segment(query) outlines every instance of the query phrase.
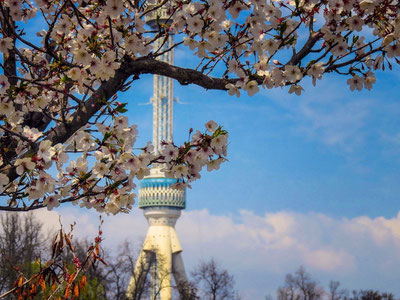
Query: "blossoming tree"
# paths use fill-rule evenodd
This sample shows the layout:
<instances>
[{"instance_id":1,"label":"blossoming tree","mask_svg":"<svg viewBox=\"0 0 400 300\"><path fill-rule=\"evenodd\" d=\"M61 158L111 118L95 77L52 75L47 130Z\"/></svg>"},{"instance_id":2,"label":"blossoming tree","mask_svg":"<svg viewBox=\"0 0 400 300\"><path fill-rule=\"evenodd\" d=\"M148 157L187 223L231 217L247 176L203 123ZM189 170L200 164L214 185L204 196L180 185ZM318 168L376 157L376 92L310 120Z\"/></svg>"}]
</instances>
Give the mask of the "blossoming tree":
<instances>
[{"instance_id":1,"label":"blossoming tree","mask_svg":"<svg viewBox=\"0 0 400 300\"><path fill-rule=\"evenodd\" d=\"M199 177L200 170L205 166L210 170L217 169L226 156L227 132L211 120L206 125L206 131L198 131L181 147L166 142L161 153L153 153L151 144L146 145L137 153L132 151L137 133L137 126L130 124L124 115L126 104L117 101L117 96L129 88L135 89L141 74L156 74L173 78L183 85L194 84L207 89L227 90L229 94L238 96L245 90L251 97L261 88L268 89L289 85L289 93L300 95L303 89L300 83L308 76L314 84L326 74L334 72L345 76L351 90L371 89L375 81L374 70L388 68L400 53L400 17L397 0L203 0L199 1L179 0L174 1L104 0L1 0L0 5L2 67L3 73L0 77L0 180L1 210L29 210L46 206L50 209L64 202L72 202L109 213L129 210L134 202L134 178L142 178L148 173L150 164L163 163L171 176L180 179L177 188L186 186ZM158 56L179 46L198 58L192 68L184 68L157 60ZM168 22L158 25L158 31L146 26L145 19L162 7L167 14ZM26 36L25 28L41 24L36 37ZM176 43L169 48L160 47L173 33Z\"/></svg>"}]
</instances>

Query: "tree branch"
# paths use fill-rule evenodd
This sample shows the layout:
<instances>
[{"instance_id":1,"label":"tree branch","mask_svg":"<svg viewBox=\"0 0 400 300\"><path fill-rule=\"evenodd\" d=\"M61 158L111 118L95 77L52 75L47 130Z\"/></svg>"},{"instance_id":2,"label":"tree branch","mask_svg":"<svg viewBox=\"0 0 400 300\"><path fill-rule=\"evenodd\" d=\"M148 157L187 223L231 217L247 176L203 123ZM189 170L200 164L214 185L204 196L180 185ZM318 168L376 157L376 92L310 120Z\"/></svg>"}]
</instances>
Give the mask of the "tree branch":
<instances>
[{"instance_id":1,"label":"tree branch","mask_svg":"<svg viewBox=\"0 0 400 300\"><path fill-rule=\"evenodd\" d=\"M141 74L155 74L169 77L175 79L182 85L194 84L207 89L226 90L225 86L229 83L235 83L238 79L225 79L210 77L198 71L175 66L154 59L146 58L134 60L126 56L122 60L120 69L117 70L114 77L102 83L92 96L72 115L71 119L68 123L59 125L54 128L47 138L55 144L63 143L71 137L77 130L85 125L93 115L101 109L113 95L118 92L130 76L138 77Z\"/></svg>"},{"instance_id":2,"label":"tree branch","mask_svg":"<svg viewBox=\"0 0 400 300\"><path fill-rule=\"evenodd\" d=\"M225 79L208 76L199 71L196 71L192 69L183 68L171 65L167 63L152 59L147 58L134 61L130 60L126 70L132 74L155 74L164 76L175 79L182 85L194 84L202 87L206 89L217 90L227 90L225 86L229 83L235 83L238 79Z\"/></svg>"},{"instance_id":3,"label":"tree branch","mask_svg":"<svg viewBox=\"0 0 400 300\"><path fill-rule=\"evenodd\" d=\"M312 48L316 43L322 36L321 32L317 31L319 32L314 32L310 33L309 37L306 43L305 43L303 47L300 51L293 55L288 64L297 65L303 58L309 54Z\"/></svg>"}]
</instances>

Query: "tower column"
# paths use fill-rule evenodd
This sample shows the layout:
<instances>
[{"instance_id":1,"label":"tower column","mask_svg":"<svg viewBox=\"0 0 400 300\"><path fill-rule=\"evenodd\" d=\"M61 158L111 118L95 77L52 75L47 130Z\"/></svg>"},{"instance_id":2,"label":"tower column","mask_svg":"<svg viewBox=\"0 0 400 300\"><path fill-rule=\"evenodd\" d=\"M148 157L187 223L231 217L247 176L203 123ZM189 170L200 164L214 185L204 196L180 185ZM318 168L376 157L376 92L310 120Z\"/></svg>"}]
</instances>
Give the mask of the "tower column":
<instances>
[{"instance_id":1,"label":"tower column","mask_svg":"<svg viewBox=\"0 0 400 300\"><path fill-rule=\"evenodd\" d=\"M175 189L170 186L178 181L172 178L167 178L159 165L155 165L151 170L150 175L141 180L139 192L139 206L143 211L149 225L148 231L131 280L128 287L127 294L128 299L137 299L137 293L143 286L148 273L152 270L152 300L171 300L172 294L172 274L174 275L175 283L180 286L188 281L186 275L181 254L182 249L174 226L186 204L186 191ZM154 74L154 88L152 100L153 106L153 142L155 153L161 152L161 141L172 142L173 134L173 79ZM158 38L154 43L153 49L155 53L162 53L158 59L173 66L173 48L174 42L173 35L168 35ZM146 23L155 30L165 30L165 25L169 26L171 19L165 6L146 14ZM157 1L149 1L150 5L155 5Z\"/></svg>"}]
</instances>

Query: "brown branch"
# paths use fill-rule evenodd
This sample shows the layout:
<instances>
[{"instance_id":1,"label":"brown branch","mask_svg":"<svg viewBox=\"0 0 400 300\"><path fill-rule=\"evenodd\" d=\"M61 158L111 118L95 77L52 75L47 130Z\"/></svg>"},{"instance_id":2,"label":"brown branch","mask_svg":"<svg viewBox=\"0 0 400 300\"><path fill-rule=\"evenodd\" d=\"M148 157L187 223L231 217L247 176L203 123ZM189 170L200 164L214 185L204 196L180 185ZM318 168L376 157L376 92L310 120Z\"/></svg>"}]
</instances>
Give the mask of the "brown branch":
<instances>
[{"instance_id":1,"label":"brown branch","mask_svg":"<svg viewBox=\"0 0 400 300\"><path fill-rule=\"evenodd\" d=\"M35 199L32 204L29 206L24 207L18 206L19 207L4 206L0 206L0 211L6 211L21 212L25 212L43 208L47 206L41 203L37 204L35 203ZM80 199L92 196L95 196L102 193L103 192L89 192L87 193L67 198L60 200L60 203L72 202Z\"/></svg>"},{"instance_id":2,"label":"brown branch","mask_svg":"<svg viewBox=\"0 0 400 300\"><path fill-rule=\"evenodd\" d=\"M15 76L17 73L16 58L16 54L14 49L15 47L15 23L9 14L9 8L4 8L1 3L1 10L0 21L2 32L4 37L8 37L12 38L13 42L13 47L4 53L3 52L4 69L4 73L8 78L8 80L11 85L14 85L18 82L10 76Z\"/></svg>"},{"instance_id":3,"label":"brown branch","mask_svg":"<svg viewBox=\"0 0 400 300\"><path fill-rule=\"evenodd\" d=\"M331 72L348 65L352 64L356 62L360 62L366 57L372 54L383 50L384 46L380 46L380 47L371 50L363 54L364 55L357 56L354 58L348 61L342 63L336 64L332 64L327 67L325 71L326 72Z\"/></svg>"},{"instance_id":4,"label":"brown branch","mask_svg":"<svg viewBox=\"0 0 400 300\"><path fill-rule=\"evenodd\" d=\"M25 286L38 277L42 274L43 274L44 270L48 269L46 268L45 268L38 273L31 277L31 278L24 281L21 286L15 286L15 287L0 295L0 299L5 297L13 293L20 288Z\"/></svg>"},{"instance_id":5,"label":"brown branch","mask_svg":"<svg viewBox=\"0 0 400 300\"><path fill-rule=\"evenodd\" d=\"M145 58L134 61L131 59L127 65L127 71L133 74L155 74L164 76L175 79L182 85L194 84L206 89L215 90L226 90L225 86L229 83L234 83L239 79L225 79L208 76L199 71L191 69L174 66L167 63L152 59Z\"/></svg>"},{"instance_id":6,"label":"brown branch","mask_svg":"<svg viewBox=\"0 0 400 300\"><path fill-rule=\"evenodd\" d=\"M107 103L109 99L121 89L128 78L133 75L136 80L138 75L143 74L155 74L169 77L175 79L182 85L194 84L207 89L226 90L225 86L229 83L234 83L239 79L224 79L216 78L205 75L201 72L175 66L154 59L146 58L135 60L125 55L121 63L121 67L115 72L115 76L107 81L103 82L97 90L92 95L71 117L71 121L65 124L60 124L54 128L47 138L52 141L53 145L59 143L63 143L69 139L75 132L86 124L92 116L100 110Z\"/></svg>"},{"instance_id":7,"label":"brown branch","mask_svg":"<svg viewBox=\"0 0 400 300\"><path fill-rule=\"evenodd\" d=\"M67 1L65 1L63 5L60 8L55 15L53 20L49 27L49 28L46 34L44 44L46 49L53 57L55 56L54 49L50 49L49 40L50 42L50 37L53 31L56 24L61 13L65 8L67 4Z\"/></svg>"},{"instance_id":8,"label":"brown branch","mask_svg":"<svg viewBox=\"0 0 400 300\"><path fill-rule=\"evenodd\" d=\"M13 135L20 138L22 140L27 142L31 142L30 141L27 137L20 134L11 130L4 126L0 125L0 128L12 135Z\"/></svg>"},{"instance_id":9,"label":"brown branch","mask_svg":"<svg viewBox=\"0 0 400 300\"><path fill-rule=\"evenodd\" d=\"M294 54L288 63L288 64L297 65L303 58L309 54L312 48L316 43L322 36L321 32L317 31L319 32L311 32L307 41L304 45L302 49L298 52Z\"/></svg>"}]
</instances>

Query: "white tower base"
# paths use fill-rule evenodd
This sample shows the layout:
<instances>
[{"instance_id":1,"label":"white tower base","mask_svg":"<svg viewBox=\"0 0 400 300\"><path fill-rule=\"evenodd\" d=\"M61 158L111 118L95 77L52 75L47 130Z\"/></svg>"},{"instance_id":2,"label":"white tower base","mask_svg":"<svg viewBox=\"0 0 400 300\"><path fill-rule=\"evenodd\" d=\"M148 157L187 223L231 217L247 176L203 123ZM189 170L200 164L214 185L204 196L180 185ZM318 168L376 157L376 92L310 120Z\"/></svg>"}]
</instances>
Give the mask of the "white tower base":
<instances>
[{"instance_id":1,"label":"white tower base","mask_svg":"<svg viewBox=\"0 0 400 300\"><path fill-rule=\"evenodd\" d=\"M136 299L145 282L146 277L151 267L156 271L152 275L152 295L150 299L172 300L172 286L171 275L173 275L177 286L184 285L187 279L181 255L182 249L174 227L177 220L181 214L181 210L173 208L165 207L149 207L143 210L149 225L148 231L132 277L128 287L127 294L128 299Z\"/></svg>"}]
</instances>

